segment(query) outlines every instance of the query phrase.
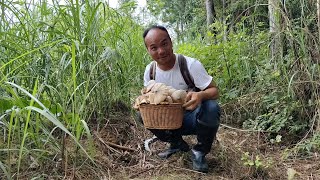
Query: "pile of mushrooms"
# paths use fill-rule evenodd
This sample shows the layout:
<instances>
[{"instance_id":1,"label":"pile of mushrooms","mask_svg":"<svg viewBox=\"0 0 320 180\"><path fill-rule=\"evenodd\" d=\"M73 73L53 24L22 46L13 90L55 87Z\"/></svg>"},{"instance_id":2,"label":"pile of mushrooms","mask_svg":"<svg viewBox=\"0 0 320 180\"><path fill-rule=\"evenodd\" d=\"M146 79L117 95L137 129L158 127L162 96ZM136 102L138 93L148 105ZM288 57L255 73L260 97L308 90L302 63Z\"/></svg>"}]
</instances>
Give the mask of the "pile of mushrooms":
<instances>
[{"instance_id":1,"label":"pile of mushrooms","mask_svg":"<svg viewBox=\"0 0 320 180\"><path fill-rule=\"evenodd\" d=\"M177 90L170 86L168 86L163 83L157 83L153 80L150 80L147 85L147 86L142 89L141 91L141 95L137 97L133 106L134 109L139 109L140 104L156 104L154 105L163 104L180 103L184 104L186 100L187 92L183 90Z\"/></svg>"}]
</instances>

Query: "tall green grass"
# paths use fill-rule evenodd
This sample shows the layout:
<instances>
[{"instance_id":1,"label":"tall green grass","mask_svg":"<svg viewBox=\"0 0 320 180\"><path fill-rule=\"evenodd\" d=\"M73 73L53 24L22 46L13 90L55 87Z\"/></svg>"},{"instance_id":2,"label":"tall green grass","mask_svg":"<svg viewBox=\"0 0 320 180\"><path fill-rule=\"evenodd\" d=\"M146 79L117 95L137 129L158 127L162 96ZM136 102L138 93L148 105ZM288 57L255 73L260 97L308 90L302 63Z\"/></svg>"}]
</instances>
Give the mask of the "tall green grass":
<instances>
[{"instance_id":1,"label":"tall green grass","mask_svg":"<svg viewBox=\"0 0 320 180\"><path fill-rule=\"evenodd\" d=\"M101 124L105 124L106 117L113 113L113 106L123 103L129 106L142 84L142 77L145 65L148 61L141 36L142 28L124 11L110 9L104 1L87 1L70 0L60 5L58 0L54 0L52 5L44 1L33 1L29 3L18 1L0 1L2 14L0 22L0 159L1 177L16 179L23 176L27 168L34 168L36 173L31 177L44 177L52 175L58 175L68 168L62 166L50 172L40 166L57 163L57 159L62 159L64 165L85 166L94 169L95 150L92 143L92 132L100 129ZM205 38L177 45L177 52L200 59L218 84L221 92L220 102L224 111L224 123L237 123L242 127L266 131L288 137L297 136L295 141L305 153L319 148L319 115L320 111L319 86L319 59L316 58L319 51L319 35L312 26L314 19L309 17L305 8L301 8L301 18L294 18L285 13L280 14L290 23L279 32L283 40L283 45L287 44L286 50L280 58L270 60L269 47L272 37L264 27L255 22L255 18L248 18L237 24L225 39L226 26L218 22L213 25L217 34L207 33ZM84 144L83 141L88 139L89 143ZM72 143L64 143L70 139Z\"/></svg>"},{"instance_id":2,"label":"tall green grass","mask_svg":"<svg viewBox=\"0 0 320 180\"><path fill-rule=\"evenodd\" d=\"M59 5L59 1L54 0L52 5L44 1L30 1L30 3L14 1L1 1L0 5L5 12L0 20L0 50L1 54L0 61L0 117L1 127L4 131L0 133L4 138L4 143L0 145L0 166L4 173L0 173L8 178L19 178L30 166L30 158L38 164L38 172L33 177L44 175L49 172L40 169L42 164L55 163L54 156L67 160L64 156L66 149L65 145L70 146L74 145L62 143L64 138L72 139L76 147L74 153L68 154L70 162L76 163L82 159L93 166L95 156L91 134L99 128L100 124L105 124L105 119L112 111L112 107L117 103L123 103L130 106L134 94L141 86L141 78L146 58L141 36L142 30L125 12L117 12L110 8L104 1L85 1L71 0ZM81 142L84 139L89 139L89 143L84 146Z\"/></svg>"}]
</instances>

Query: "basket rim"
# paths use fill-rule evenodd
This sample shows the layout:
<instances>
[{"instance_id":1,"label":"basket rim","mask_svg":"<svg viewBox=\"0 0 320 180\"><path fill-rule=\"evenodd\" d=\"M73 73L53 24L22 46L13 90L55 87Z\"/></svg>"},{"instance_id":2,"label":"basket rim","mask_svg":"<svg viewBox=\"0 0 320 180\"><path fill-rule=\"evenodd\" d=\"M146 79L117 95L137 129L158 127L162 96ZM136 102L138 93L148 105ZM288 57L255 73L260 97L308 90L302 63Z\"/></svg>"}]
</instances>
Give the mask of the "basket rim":
<instances>
[{"instance_id":1,"label":"basket rim","mask_svg":"<svg viewBox=\"0 0 320 180\"><path fill-rule=\"evenodd\" d=\"M145 104L140 104L140 106L149 106L147 105L151 106L149 105L154 106L161 106L174 105L183 105L183 103L176 103L162 104L153 104L147 103L149 104L143 103Z\"/></svg>"}]
</instances>

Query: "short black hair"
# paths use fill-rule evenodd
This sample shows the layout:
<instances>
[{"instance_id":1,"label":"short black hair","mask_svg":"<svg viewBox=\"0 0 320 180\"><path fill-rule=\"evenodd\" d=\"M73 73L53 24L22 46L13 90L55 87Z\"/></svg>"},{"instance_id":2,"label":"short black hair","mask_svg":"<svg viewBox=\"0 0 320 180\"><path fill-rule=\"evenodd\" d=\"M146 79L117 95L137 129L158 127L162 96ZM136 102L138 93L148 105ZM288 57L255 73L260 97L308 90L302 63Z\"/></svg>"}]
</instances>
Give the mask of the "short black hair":
<instances>
[{"instance_id":1,"label":"short black hair","mask_svg":"<svg viewBox=\"0 0 320 180\"><path fill-rule=\"evenodd\" d=\"M164 26L158 25L153 25L151 26L144 31L143 34L143 36L144 40L146 36L150 30L155 29L159 29L166 32L167 33L169 38L171 39L169 34L167 30Z\"/></svg>"}]
</instances>

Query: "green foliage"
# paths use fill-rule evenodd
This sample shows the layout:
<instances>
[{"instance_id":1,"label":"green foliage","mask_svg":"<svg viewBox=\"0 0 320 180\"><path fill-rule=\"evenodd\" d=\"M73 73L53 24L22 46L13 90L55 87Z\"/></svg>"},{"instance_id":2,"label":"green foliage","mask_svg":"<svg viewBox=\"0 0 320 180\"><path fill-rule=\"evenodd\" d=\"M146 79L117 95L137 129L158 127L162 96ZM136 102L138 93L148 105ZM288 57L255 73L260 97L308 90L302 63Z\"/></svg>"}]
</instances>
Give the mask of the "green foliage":
<instances>
[{"instance_id":1,"label":"green foliage","mask_svg":"<svg viewBox=\"0 0 320 180\"><path fill-rule=\"evenodd\" d=\"M119 7L120 12L121 12L126 15L131 15L137 7L137 2L134 0L121 0L118 2L120 5L120 9Z\"/></svg>"},{"instance_id":2,"label":"green foliage","mask_svg":"<svg viewBox=\"0 0 320 180\"><path fill-rule=\"evenodd\" d=\"M158 18L164 23L169 24L169 27L174 30L177 36L178 41L183 41L189 39L195 38L196 34L204 32L206 29L206 23L205 19L206 14L203 1L199 0L187 0L189 1L181 0L148 0L147 7L151 14Z\"/></svg>"},{"instance_id":3,"label":"green foliage","mask_svg":"<svg viewBox=\"0 0 320 180\"><path fill-rule=\"evenodd\" d=\"M320 86L316 83L319 76L314 72L319 72L319 66L313 64L306 60L303 60L309 68L299 71L291 71L294 55L295 49L290 49L282 59L277 59L272 62L269 58L269 36L266 31L261 31L255 28L254 32L247 27L245 20L235 25L234 30L225 35L225 31L228 27L218 22L214 23L215 34L208 32L205 39L199 38L191 42L180 44L176 51L198 59L203 62L210 75L213 76L219 87L221 96L220 101L224 104L232 104L239 101L238 108L231 110L230 115L235 111L242 114L242 119L234 117L241 126L247 128L277 133L292 135L297 138L300 134L308 129L312 125L307 117L315 116L317 109L316 103L319 97L316 89ZM303 31L299 36L303 38L298 40L301 46L299 54L302 57L307 56L306 47L304 39L308 37ZM255 94L257 99L243 98L251 94ZM300 30L293 29L293 33L299 33ZM312 87L313 91L309 92Z\"/></svg>"},{"instance_id":4,"label":"green foliage","mask_svg":"<svg viewBox=\"0 0 320 180\"><path fill-rule=\"evenodd\" d=\"M243 126L246 128L261 130L265 130L269 132L273 132L277 133L284 129L288 133L292 134L296 134L303 130L306 130L306 125L303 121L299 121L295 115L299 106L298 102L292 102L291 98L285 97L281 97L281 93L277 94L273 93L263 97L262 101L261 101L263 105L260 108L261 112L254 120L250 119L244 122Z\"/></svg>"},{"instance_id":5,"label":"green foliage","mask_svg":"<svg viewBox=\"0 0 320 180\"><path fill-rule=\"evenodd\" d=\"M252 166L256 168L261 168L263 163L262 162L259 156L260 155L257 155L253 158L250 157L249 152L245 152L242 156L241 159L244 163L245 166Z\"/></svg>"},{"instance_id":6,"label":"green foliage","mask_svg":"<svg viewBox=\"0 0 320 180\"><path fill-rule=\"evenodd\" d=\"M314 153L319 151L320 149L320 135L319 133L315 133L312 137L306 140L302 143L296 145L295 148L294 148L285 154L285 157L288 158L290 153L291 156L292 155L302 155L307 156Z\"/></svg>"},{"instance_id":7,"label":"green foliage","mask_svg":"<svg viewBox=\"0 0 320 180\"><path fill-rule=\"evenodd\" d=\"M255 155L254 157L253 153L251 156L249 152L246 152L242 154L241 160L243 163L243 165L248 167L253 176L261 176L261 174L264 174L264 170L265 170L272 166L273 162L274 161L270 158L262 159L259 155Z\"/></svg>"},{"instance_id":8,"label":"green foliage","mask_svg":"<svg viewBox=\"0 0 320 180\"><path fill-rule=\"evenodd\" d=\"M253 31L256 28L267 29L268 27L269 22L268 13L268 4L263 0L243 0L239 1L234 1L227 4L228 6L225 10L225 14L228 14L230 17L226 20L230 23L235 25L239 22L243 22L246 26L247 27L251 27ZM217 11L218 16L223 16L223 12L219 11ZM217 4L221 7L222 5ZM233 28L238 28L236 27L230 27Z\"/></svg>"},{"instance_id":9,"label":"green foliage","mask_svg":"<svg viewBox=\"0 0 320 180\"><path fill-rule=\"evenodd\" d=\"M1 1L0 34L0 125L1 147L0 168L8 179L15 175L19 179L19 171L29 169L29 158L41 162L51 163L56 155L61 153L63 146L61 141L66 133L70 136L78 147L71 158L77 163L80 148L87 158L94 154L93 145L89 143L85 146L79 142L84 139L92 141L90 126L94 124L99 128L113 111L113 107L118 103L123 103L129 106L141 87L144 69L150 58L146 53L142 38L142 27L130 17L137 5L135 1L123 1L118 11L112 9L103 1L68 1L63 5L54 0L52 5L45 1L32 1L30 5L25 2ZM165 1L152 0L148 2L148 9L156 16L177 32L177 52L199 59L218 84L221 96L220 100L225 116L240 123L241 127L271 132L279 136L270 138L272 142L284 142L287 137L299 138L301 134L309 133L295 150L300 153L308 153L319 150L320 139L318 131L320 77L319 54L319 38L313 1L294 0L281 6L279 18L283 22L280 33L284 50L278 58L272 60L269 54L269 46L272 38L269 34L267 6L264 1L243 0L239 1L227 1L225 10L220 2L216 2L217 21L212 26L213 32L206 32L204 3L199 0L183 0ZM245 152L242 159L247 166L260 169L268 164L258 156L253 157Z\"/></svg>"},{"instance_id":10,"label":"green foliage","mask_svg":"<svg viewBox=\"0 0 320 180\"><path fill-rule=\"evenodd\" d=\"M268 48L265 43L268 37L265 32L258 32L254 39L251 39L246 28L244 28L238 32L235 31L230 33L226 42L224 39L224 28L227 28L217 21L213 25L216 30L217 34L207 33L207 39L204 43L202 40L189 43L180 44L176 51L194 57L203 62L210 75L214 76L214 79L219 85L220 90L223 95L222 101L226 101L234 98L240 95L254 85L255 78L258 67L263 65Z\"/></svg>"},{"instance_id":11,"label":"green foliage","mask_svg":"<svg viewBox=\"0 0 320 180\"><path fill-rule=\"evenodd\" d=\"M19 160L11 166L0 166L6 169L8 175L16 174L29 167L28 162L29 157L34 157L41 162L47 162L49 154L61 154L61 149L65 148L61 142L66 133L84 153L75 152L72 156L91 157L93 150L92 140L90 127L93 123L104 124L107 116L111 114L113 106L117 103L123 103L130 107L135 92L142 86L142 76L146 59L144 58L145 50L141 36L142 28L137 24L126 13L119 13L110 8L104 1L67 1L65 5L60 5L55 0L53 5L49 5L46 1L32 2L32 6L22 3L17 4L1 1L0 5L4 8L7 18L0 19L1 31L0 51L2 55L0 59L0 122L5 125L4 130L0 132L0 136L5 136L4 132L9 132L9 136L5 141L6 146L0 146L5 153L0 157L0 162L9 161L14 157ZM89 140L85 148L79 142L84 138ZM13 152L9 149L19 149Z\"/></svg>"}]
</instances>

